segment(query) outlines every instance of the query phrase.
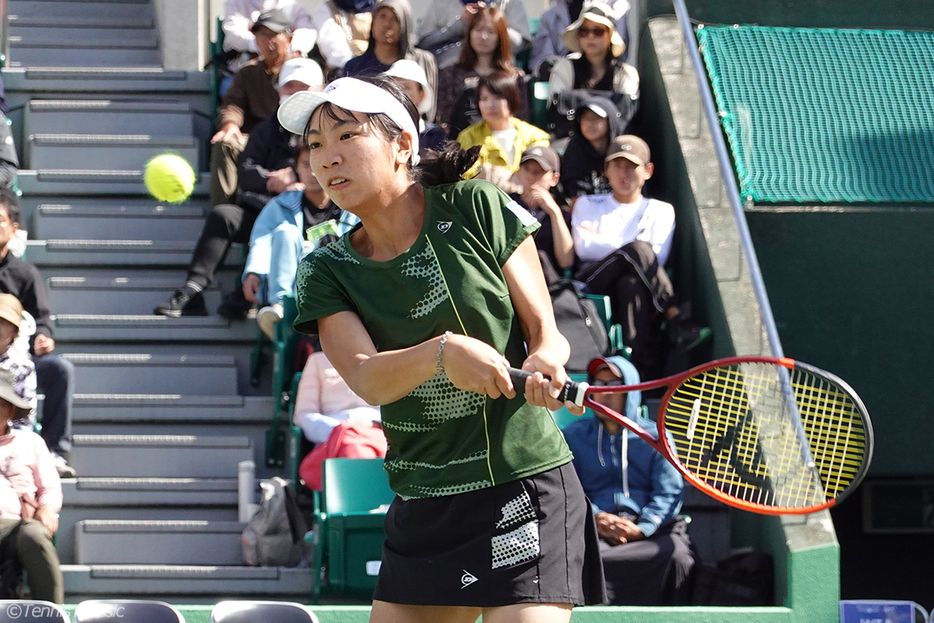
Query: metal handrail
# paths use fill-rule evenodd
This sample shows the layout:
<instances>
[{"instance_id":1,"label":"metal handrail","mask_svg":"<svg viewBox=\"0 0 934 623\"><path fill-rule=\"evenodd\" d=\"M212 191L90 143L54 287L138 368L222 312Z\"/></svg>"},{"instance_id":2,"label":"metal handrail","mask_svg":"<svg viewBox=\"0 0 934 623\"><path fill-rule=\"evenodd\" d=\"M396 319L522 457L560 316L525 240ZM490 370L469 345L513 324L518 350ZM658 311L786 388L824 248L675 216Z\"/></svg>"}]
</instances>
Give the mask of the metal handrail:
<instances>
[{"instance_id":1,"label":"metal handrail","mask_svg":"<svg viewBox=\"0 0 934 623\"><path fill-rule=\"evenodd\" d=\"M732 172L733 168L726 142L721 129L712 91L707 78L699 52L696 38L684 0L672 0L682 32L686 48L691 58L700 91L702 104L710 129L721 174L734 215L741 244L747 263L753 288L761 310L762 319L773 357L782 357L783 353L780 340L749 229L736 180Z\"/></svg>"}]
</instances>

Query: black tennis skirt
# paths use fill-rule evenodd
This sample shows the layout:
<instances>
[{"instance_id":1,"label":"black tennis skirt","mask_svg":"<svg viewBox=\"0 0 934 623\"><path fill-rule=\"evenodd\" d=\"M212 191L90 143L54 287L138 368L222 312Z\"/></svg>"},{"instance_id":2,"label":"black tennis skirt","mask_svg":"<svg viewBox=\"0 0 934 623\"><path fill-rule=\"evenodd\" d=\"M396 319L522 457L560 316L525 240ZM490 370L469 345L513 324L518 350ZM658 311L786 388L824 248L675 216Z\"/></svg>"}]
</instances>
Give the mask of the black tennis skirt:
<instances>
[{"instance_id":1,"label":"black tennis skirt","mask_svg":"<svg viewBox=\"0 0 934 623\"><path fill-rule=\"evenodd\" d=\"M385 602L414 605L493 607L522 603L601 604L606 598L599 544L591 509L571 462L538 475L484 489L445 497L393 501L385 519L386 538L374 598Z\"/></svg>"}]
</instances>

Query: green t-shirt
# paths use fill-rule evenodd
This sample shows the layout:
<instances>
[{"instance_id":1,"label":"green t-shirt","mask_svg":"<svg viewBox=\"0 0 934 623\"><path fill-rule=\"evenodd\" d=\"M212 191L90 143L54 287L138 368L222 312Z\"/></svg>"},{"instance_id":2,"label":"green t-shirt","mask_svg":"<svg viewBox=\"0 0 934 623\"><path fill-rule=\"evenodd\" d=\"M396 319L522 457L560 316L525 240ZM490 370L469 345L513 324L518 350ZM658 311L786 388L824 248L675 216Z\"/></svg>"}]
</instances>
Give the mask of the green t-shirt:
<instances>
[{"instance_id":1,"label":"green t-shirt","mask_svg":"<svg viewBox=\"0 0 934 623\"><path fill-rule=\"evenodd\" d=\"M501 268L522 241L539 227L537 220L489 182L469 181L425 189L425 215L421 233L408 251L386 262L371 261L354 251L347 235L305 257L297 270L298 314L295 325L300 332L316 333L318 319L344 310L358 314L379 352L407 348L450 331L480 339L504 355L516 367L527 357L524 340ZM381 407L382 421L389 447L385 463L392 489L405 498L435 497L475 490L539 473L571 461L572 455L548 410L528 404L520 393L515 399L491 399L480 394L456 389L445 373L439 373L401 399Z\"/></svg>"}]
</instances>

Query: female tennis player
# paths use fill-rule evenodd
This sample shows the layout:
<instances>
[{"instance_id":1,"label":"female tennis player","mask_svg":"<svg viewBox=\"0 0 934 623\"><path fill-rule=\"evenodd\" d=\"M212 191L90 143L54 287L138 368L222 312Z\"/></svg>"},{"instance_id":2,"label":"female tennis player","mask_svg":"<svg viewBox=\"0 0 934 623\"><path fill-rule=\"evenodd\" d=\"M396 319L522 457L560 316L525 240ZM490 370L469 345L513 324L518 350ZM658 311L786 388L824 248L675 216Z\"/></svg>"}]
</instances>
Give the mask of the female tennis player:
<instances>
[{"instance_id":1,"label":"female tennis player","mask_svg":"<svg viewBox=\"0 0 934 623\"><path fill-rule=\"evenodd\" d=\"M351 388L368 402L380 406L389 448L385 464L391 487L398 494L387 513L385 543L370 622L474 622L568 622L573 605L603 602L603 579L593 521L563 437L545 407L557 408L570 347L556 328L550 301L531 235L539 224L491 183L459 180L476 158L454 146L419 167L416 109L398 89L353 78L340 78L318 93L300 93L281 104L278 119L287 130L303 135L310 149L312 171L335 203L359 217L362 223L337 241L308 255L297 270L298 330L319 335L325 353ZM534 374L526 381L525 398L517 394L506 369L513 363Z\"/></svg>"}]
</instances>

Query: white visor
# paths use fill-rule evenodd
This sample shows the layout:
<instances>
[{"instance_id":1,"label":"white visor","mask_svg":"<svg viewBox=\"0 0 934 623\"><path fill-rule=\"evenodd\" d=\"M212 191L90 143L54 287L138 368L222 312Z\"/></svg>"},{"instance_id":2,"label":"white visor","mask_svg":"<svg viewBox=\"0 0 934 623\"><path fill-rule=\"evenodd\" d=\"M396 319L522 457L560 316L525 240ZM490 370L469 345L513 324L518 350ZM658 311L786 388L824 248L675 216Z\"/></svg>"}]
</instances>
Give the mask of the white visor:
<instances>
[{"instance_id":1,"label":"white visor","mask_svg":"<svg viewBox=\"0 0 934 623\"><path fill-rule=\"evenodd\" d=\"M406 133L410 135L413 143L413 153L410 161L413 166L419 163L418 153L419 149L418 130L414 122L403 104L387 91L374 84L349 77L344 77L333 81L320 92L303 91L295 93L284 101L279 107L277 116L282 127L294 134L303 135L309 120L314 112L322 103L329 102L347 111L371 114L385 114Z\"/></svg>"}]
</instances>

